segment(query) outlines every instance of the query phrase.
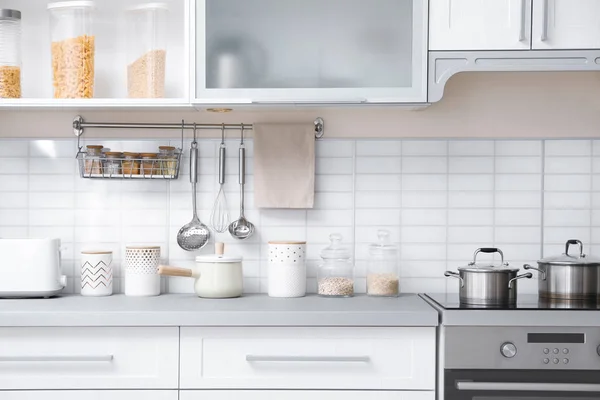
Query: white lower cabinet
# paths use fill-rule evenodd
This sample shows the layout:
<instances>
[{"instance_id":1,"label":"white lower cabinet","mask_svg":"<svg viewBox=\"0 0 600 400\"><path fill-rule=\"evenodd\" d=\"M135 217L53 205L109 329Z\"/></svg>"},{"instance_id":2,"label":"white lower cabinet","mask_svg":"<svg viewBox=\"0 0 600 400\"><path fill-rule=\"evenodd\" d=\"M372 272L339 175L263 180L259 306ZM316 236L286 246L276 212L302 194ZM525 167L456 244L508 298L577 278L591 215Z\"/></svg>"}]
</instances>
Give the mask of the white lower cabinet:
<instances>
[{"instance_id":1,"label":"white lower cabinet","mask_svg":"<svg viewBox=\"0 0 600 400\"><path fill-rule=\"evenodd\" d=\"M175 327L138 328L130 327L102 327L68 328L0 328L0 390L129 389L178 389L179 328ZM0 393L0 398L4 400L4 393Z\"/></svg>"},{"instance_id":2,"label":"white lower cabinet","mask_svg":"<svg viewBox=\"0 0 600 400\"><path fill-rule=\"evenodd\" d=\"M315 400L435 400L435 392L415 391L388 391L384 392L370 391L308 391L304 390L296 391L283 391L279 390L275 391L270 390L268 391L231 391L188 390L181 391L180 400L230 400L234 398L237 400L264 400L268 399L289 400L304 400L308 399Z\"/></svg>"},{"instance_id":3,"label":"white lower cabinet","mask_svg":"<svg viewBox=\"0 0 600 400\"><path fill-rule=\"evenodd\" d=\"M178 391L174 390L164 391L147 391L143 390L135 391L130 390L126 391L114 391L110 390L94 391L86 390L64 391L56 391L12 391L0 392L0 398L3 400L178 400Z\"/></svg>"},{"instance_id":4,"label":"white lower cabinet","mask_svg":"<svg viewBox=\"0 0 600 400\"><path fill-rule=\"evenodd\" d=\"M388 390L435 390L435 328L271 328L181 328L181 346L180 379L181 389L271 389ZM386 400L391 397L380 397Z\"/></svg>"}]
</instances>

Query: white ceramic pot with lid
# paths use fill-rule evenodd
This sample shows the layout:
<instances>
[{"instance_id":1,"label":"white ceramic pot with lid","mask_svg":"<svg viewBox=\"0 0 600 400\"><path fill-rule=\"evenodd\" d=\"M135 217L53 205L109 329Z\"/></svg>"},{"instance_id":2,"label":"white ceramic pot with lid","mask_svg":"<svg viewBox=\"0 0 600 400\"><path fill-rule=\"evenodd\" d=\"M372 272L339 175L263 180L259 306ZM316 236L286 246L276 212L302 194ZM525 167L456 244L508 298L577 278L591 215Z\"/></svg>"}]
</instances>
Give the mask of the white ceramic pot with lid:
<instances>
[{"instance_id":1,"label":"white ceramic pot with lid","mask_svg":"<svg viewBox=\"0 0 600 400\"><path fill-rule=\"evenodd\" d=\"M204 298L232 298L241 296L243 292L243 286L242 257L223 255L224 243L215 243L216 251L214 255L200 256L196 257L196 266L192 269L187 269L168 266L159 266L159 275L171 276L190 277L195 278L194 289L197 296Z\"/></svg>"}]
</instances>

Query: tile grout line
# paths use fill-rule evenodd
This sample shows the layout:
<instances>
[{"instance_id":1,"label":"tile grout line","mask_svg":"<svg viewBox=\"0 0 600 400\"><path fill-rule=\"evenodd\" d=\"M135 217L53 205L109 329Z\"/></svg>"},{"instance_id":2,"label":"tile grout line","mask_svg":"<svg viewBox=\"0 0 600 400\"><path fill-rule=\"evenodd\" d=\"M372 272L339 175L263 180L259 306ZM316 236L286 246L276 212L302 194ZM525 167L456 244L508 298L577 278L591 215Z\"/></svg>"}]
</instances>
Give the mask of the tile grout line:
<instances>
[{"instance_id":1,"label":"tile grout line","mask_svg":"<svg viewBox=\"0 0 600 400\"><path fill-rule=\"evenodd\" d=\"M450 203L450 141L446 141L446 197L445 218L446 222L445 227L445 252L444 271L448 269L449 247L449 225ZM448 287L449 283L447 278L445 281L445 291L446 295L449 292Z\"/></svg>"},{"instance_id":2,"label":"tile grout line","mask_svg":"<svg viewBox=\"0 0 600 400\"><path fill-rule=\"evenodd\" d=\"M541 153L541 188L540 195L541 199L540 208L540 223L540 253L539 255L540 259L543 258L544 252L545 221L545 188L546 166L546 140L542 140Z\"/></svg>"}]
</instances>

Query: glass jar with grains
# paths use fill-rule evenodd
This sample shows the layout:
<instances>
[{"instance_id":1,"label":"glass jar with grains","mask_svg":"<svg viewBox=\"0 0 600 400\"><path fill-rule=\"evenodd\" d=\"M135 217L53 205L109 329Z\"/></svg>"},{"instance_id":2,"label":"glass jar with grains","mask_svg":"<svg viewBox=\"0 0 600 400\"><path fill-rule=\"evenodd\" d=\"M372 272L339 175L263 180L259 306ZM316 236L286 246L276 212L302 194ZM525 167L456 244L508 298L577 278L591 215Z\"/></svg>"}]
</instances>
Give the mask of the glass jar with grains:
<instances>
[{"instance_id":1,"label":"glass jar with grains","mask_svg":"<svg viewBox=\"0 0 600 400\"><path fill-rule=\"evenodd\" d=\"M128 152L123 153L124 158L122 162L122 173L127 176L138 175L140 174L140 154L136 153Z\"/></svg>"},{"instance_id":2,"label":"glass jar with grains","mask_svg":"<svg viewBox=\"0 0 600 400\"><path fill-rule=\"evenodd\" d=\"M122 172L121 164L123 156L123 153L117 152L106 152L105 154L106 158L104 162L104 175L114 175L121 174Z\"/></svg>"},{"instance_id":3,"label":"glass jar with grains","mask_svg":"<svg viewBox=\"0 0 600 400\"><path fill-rule=\"evenodd\" d=\"M143 153L140 155L142 159L141 162L141 169L140 173L145 176L160 175L160 168L158 160L158 154L154 153Z\"/></svg>"},{"instance_id":4,"label":"glass jar with grains","mask_svg":"<svg viewBox=\"0 0 600 400\"><path fill-rule=\"evenodd\" d=\"M17 10L5 9L0 9L0 98L21 98L21 12Z\"/></svg>"},{"instance_id":5,"label":"glass jar with grains","mask_svg":"<svg viewBox=\"0 0 600 400\"><path fill-rule=\"evenodd\" d=\"M399 278L397 261L398 259L398 248L390 242L390 232L386 230L378 230L378 242L374 243L369 246L369 258L367 270L367 293L369 296L392 297L397 297L399 294Z\"/></svg>"},{"instance_id":6,"label":"glass jar with grains","mask_svg":"<svg viewBox=\"0 0 600 400\"><path fill-rule=\"evenodd\" d=\"M341 245L342 239L342 235L338 233L330 234L331 244L321 251L322 263L319 265L317 274L318 294L325 297L350 297L354 295L354 267L352 262L350 249Z\"/></svg>"},{"instance_id":7,"label":"glass jar with grains","mask_svg":"<svg viewBox=\"0 0 600 400\"><path fill-rule=\"evenodd\" d=\"M104 157L102 152L103 146L101 145L86 145L86 152L84 156L84 170L86 175L101 174L102 172L102 161Z\"/></svg>"},{"instance_id":8,"label":"glass jar with grains","mask_svg":"<svg viewBox=\"0 0 600 400\"><path fill-rule=\"evenodd\" d=\"M176 172L177 160L175 153L175 147L169 146L160 146L159 149L159 155L158 155L160 167L160 174L174 177Z\"/></svg>"}]
</instances>

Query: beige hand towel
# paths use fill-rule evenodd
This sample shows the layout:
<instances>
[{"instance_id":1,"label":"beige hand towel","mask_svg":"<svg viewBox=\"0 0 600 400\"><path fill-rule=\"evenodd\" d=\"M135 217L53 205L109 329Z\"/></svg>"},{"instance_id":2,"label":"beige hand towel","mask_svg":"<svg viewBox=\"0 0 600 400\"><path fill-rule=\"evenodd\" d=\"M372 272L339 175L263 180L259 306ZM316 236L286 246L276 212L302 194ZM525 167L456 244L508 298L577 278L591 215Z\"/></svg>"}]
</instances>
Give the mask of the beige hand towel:
<instances>
[{"instance_id":1,"label":"beige hand towel","mask_svg":"<svg viewBox=\"0 0 600 400\"><path fill-rule=\"evenodd\" d=\"M315 167L315 136L313 124L254 124L253 128L254 142L254 185L255 207L260 208L313 208L314 202Z\"/></svg>"}]
</instances>

